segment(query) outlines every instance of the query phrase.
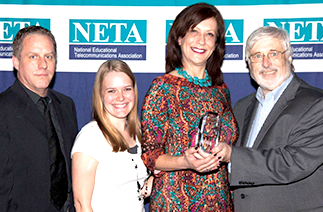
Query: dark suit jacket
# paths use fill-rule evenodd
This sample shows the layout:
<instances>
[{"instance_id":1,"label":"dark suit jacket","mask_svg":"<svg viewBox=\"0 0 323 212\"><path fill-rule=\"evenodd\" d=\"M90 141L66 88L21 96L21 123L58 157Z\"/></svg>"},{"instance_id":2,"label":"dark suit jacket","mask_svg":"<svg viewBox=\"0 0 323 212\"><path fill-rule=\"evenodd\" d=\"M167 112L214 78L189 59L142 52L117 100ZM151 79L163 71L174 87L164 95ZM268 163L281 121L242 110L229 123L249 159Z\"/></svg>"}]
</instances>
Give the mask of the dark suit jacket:
<instances>
[{"instance_id":1,"label":"dark suit jacket","mask_svg":"<svg viewBox=\"0 0 323 212\"><path fill-rule=\"evenodd\" d=\"M50 201L50 175L48 143L44 118L31 99L17 81L9 88L0 95L0 194L0 212L11 212L15 211L24 212L57 212ZM75 107L72 99L50 89L53 104L61 130L61 134L63 138L63 143L60 139L61 146L65 147L63 153L67 162L69 179L71 175L70 173L71 162L69 154L78 130L77 125ZM71 191L71 184L69 181L69 191Z\"/></svg>"},{"instance_id":2,"label":"dark suit jacket","mask_svg":"<svg viewBox=\"0 0 323 212\"><path fill-rule=\"evenodd\" d=\"M268 116L256 139L253 148L240 148L246 145L250 129L258 102L253 93L236 103L234 110L240 129L240 137L232 151L230 184L234 190L234 201L236 212L268 212L323 211L323 95L323 91L312 87L307 84L295 75L293 79L277 102Z\"/></svg>"}]
</instances>

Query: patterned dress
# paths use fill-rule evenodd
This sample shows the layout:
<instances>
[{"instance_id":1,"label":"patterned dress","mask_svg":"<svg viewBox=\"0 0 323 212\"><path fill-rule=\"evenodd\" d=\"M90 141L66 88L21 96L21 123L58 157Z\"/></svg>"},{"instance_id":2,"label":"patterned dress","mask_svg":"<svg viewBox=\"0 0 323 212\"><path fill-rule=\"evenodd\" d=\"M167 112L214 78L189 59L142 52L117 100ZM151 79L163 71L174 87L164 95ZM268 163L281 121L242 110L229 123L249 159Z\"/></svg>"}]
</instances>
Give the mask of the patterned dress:
<instances>
[{"instance_id":1,"label":"patterned dress","mask_svg":"<svg viewBox=\"0 0 323 212\"><path fill-rule=\"evenodd\" d=\"M232 112L230 104L230 97L229 90L224 82L222 86L202 87L189 82L187 79L177 77L169 74L166 74L155 79L146 95L142 109L143 154L142 157L144 164L153 172L155 169L155 162L160 155L167 154L174 156L181 156L189 147L194 146L195 138L200 117L207 111L217 112L221 117L222 124L220 141L225 142L231 145L237 140L238 133L237 124ZM177 212L182 211L233 211L233 205L228 185L227 172L227 165L222 165L219 170L211 173L203 174L190 170L159 172L156 176L150 201L150 211L173 211Z\"/></svg>"}]
</instances>

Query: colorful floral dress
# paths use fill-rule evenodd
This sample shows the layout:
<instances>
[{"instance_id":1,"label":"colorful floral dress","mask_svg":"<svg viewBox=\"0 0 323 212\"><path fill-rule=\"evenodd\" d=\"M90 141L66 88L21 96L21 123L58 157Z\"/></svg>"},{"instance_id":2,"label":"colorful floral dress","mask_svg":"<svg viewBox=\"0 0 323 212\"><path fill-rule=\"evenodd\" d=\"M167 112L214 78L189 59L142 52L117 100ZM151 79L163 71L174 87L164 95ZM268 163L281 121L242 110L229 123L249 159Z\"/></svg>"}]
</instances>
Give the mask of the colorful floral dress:
<instances>
[{"instance_id":1,"label":"colorful floral dress","mask_svg":"<svg viewBox=\"0 0 323 212\"><path fill-rule=\"evenodd\" d=\"M153 172L155 169L155 162L160 155L167 154L175 156L181 156L189 147L194 146L195 139L200 117L209 111L216 112L221 116L222 126L220 136L220 140L231 145L237 140L238 133L237 124L232 112L230 104L230 96L229 91L225 83L221 86L201 87L190 82L186 79L177 77L166 73L165 75L158 77L154 80L145 98L142 109L142 121L143 143L142 148L143 152L142 159L146 166ZM233 205L228 185L227 172L227 165L222 165L220 169L211 173L206 174L198 173L192 170L170 171L167 172L163 171L156 174L152 194L150 198L150 211L219 211L233 211Z\"/></svg>"}]
</instances>

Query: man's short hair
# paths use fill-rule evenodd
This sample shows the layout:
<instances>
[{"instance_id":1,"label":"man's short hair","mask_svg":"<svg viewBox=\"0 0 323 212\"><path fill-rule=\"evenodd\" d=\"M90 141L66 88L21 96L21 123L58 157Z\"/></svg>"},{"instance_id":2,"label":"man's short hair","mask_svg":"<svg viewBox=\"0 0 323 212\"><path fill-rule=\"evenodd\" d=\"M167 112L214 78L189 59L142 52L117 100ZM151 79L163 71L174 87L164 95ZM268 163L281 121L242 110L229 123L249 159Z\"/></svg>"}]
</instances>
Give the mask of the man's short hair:
<instances>
[{"instance_id":1,"label":"man's short hair","mask_svg":"<svg viewBox=\"0 0 323 212\"><path fill-rule=\"evenodd\" d=\"M293 52L290 41L289 36L286 30L281 28L269 26L265 26L259 28L253 32L251 33L246 42L245 54L245 58L248 63L250 63L250 59L249 58L250 54L250 50L251 50L255 43L264 38L270 37L272 38L276 38L282 41L286 51L286 57L292 56Z\"/></svg>"},{"instance_id":2,"label":"man's short hair","mask_svg":"<svg viewBox=\"0 0 323 212\"><path fill-rule=\"evenodd\" d=\"M43 35L47 36L52 42L54 47L54 51L55 61L57 58L57 47L56 43L55 38L52 33L48 30L40 26L29 26L19 30L15 37L15 38L12 44L13 50L13 55L19 59L20 59L23 46L22 47L24 39L27 37L27 36L36 34Z\"/></svg>"}]
</instances>

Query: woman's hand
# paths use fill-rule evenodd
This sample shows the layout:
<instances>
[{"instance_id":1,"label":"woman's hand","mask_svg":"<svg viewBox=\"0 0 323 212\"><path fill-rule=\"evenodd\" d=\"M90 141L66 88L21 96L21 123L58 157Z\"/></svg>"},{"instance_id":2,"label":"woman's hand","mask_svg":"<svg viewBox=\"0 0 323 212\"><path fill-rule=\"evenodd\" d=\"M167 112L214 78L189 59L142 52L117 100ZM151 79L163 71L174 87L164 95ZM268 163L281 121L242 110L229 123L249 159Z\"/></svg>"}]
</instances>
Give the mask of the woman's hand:
<instances>
[{"instance_id":1,"label":"woman's hand","mask_svg":"<svg viewBox=\"0 0 323 212\"><path fill-rule=\"evenodd\" d=\"M174 156L167 154L162 155L157 158L155 168L156 170L165 171L175 171L191 169L196 171L199 172L208 172L216 170L219 166L221 162L222 162L221 157L214 153L209 154L205 152L197 147L190 147L190 148L186 150L183 156Z\"/></svg>"},{"instance_id":2,"label":"woman's hand","mask_svg":"<svg viewBox=\"0 0 323 212\"><path fill-rule=\"evenodd\" d=\"M150 196L151 194L153 183L154 178L152 174L151 176L150 176L145 180L144 184L141 189L141 193L144 199L145 198L146 198Z\"/></svg>"},{"instance_id":3,"label":"woman's hand","mask_svg":"<svg viewBox=\"0 0 323 212\"><path fill-rule=\"evenodd\" d=\"M221 162L220 158L218 158L217 154L211 154L206 152L199 148L195 147L191 147L190 149L186 150L184 155L184 159L186 162L189 169L192 169L198 172L209 172L218 169L219 165Z\"/></svg>"},{"instance_id":4,"label":"woman's hand","mask_svg":"<svg viewBox=\"0 0 323 212\"><path fill-rule=\"evenodd\" d=\"M211 153L206 152L199 148L197 153L194 153L195 157L199 158L197 159L202 159L207 157L211 155Z\"/></svg>"},{"instance_id":5,"label":"woman's hand","mask_svg":"<svg viewBox=\"0 0 323 212\"><path fill-rule=\"evenodd\" d=\"M231 161L231 157L232 147L227 144L223 142L219 142L219 144L212 149L212 153L217 155L222 158L222 161L227 163Z\"/></svg>"}]
</instances>

